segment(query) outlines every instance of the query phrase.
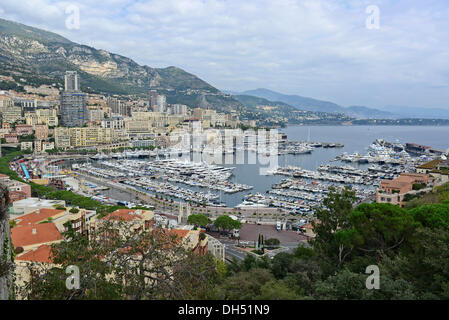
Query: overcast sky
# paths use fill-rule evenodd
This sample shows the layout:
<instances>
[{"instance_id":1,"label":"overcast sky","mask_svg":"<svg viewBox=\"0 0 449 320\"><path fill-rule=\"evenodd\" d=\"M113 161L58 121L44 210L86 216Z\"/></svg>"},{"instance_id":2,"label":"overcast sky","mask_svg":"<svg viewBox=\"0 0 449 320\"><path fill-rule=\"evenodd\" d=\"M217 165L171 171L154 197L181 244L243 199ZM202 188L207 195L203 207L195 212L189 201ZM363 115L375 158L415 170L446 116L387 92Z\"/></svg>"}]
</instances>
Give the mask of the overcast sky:
<instances>
[{"instance_id":1,"label":"overcast sky","mask_svg":"<svg viewBox=\"0 0 449 320\"><path fill-rule=\"evenodd\" d=\"M345 106L358 105L381 107L388 105L401 105L449 108L449 0L443 0L270 0L151 0L147 1L105 0L54 1L50 0L0 0L0 17L12 20L58 33L73 41L127 56L139 63L155 67L178 66L196 75L220 89L241 91L263 87L284 93L329 100ZM70 7L74 5L80 9L79 29L67 29L66 20L70 21ZM379 8L379 29L374 28L375 18L367 29L367 7L374 5Z\"/></svg>"}]
</instances>

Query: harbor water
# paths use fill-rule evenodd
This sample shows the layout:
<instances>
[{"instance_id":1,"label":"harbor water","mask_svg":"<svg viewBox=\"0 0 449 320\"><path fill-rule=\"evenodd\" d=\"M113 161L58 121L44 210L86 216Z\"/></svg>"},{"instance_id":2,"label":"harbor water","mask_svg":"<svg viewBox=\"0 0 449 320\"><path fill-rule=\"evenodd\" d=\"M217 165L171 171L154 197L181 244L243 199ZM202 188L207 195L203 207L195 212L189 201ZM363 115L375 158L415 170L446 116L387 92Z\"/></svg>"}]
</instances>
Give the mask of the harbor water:
<instances>
[{"instance_id":1,"label":"harbor water","mask_svg":"<svg viewBox=\"0 0 449 320\"><path fill-rule=\"evenodd\" d=\"M449 146L449 127L405 126L292 126L279 131L287 134L289 141L303 141L318 142L341 143L345 146L341 148L316 148L311 154L279 155L276 162L280 167L293 166L309 170L315 170L321 165L329 164L334 158L345 152L365 154L369 146L377 139L383 139L390 142L408 143L407 142L427 145L440 150L447 150ZM264 194L274 185L286 177L275 175L260 175L261 164L248 164L246 160L244 164L225 164L223 160L222 167L234 167L233 174L229 181L253 186L253 189L230 194L220 191L210 190L220 196L219 200L229 207L234 207L241 203L245 195L258 192ZM208 192L203 188L175 183L180 186L195 191ZM350 166L366 169L370 164L363 164L351 163ZM112 190L107 194L114 198L121 198ZM336 165L344 164L339 162L331 162Z\"/></svg>"}]
</instances>

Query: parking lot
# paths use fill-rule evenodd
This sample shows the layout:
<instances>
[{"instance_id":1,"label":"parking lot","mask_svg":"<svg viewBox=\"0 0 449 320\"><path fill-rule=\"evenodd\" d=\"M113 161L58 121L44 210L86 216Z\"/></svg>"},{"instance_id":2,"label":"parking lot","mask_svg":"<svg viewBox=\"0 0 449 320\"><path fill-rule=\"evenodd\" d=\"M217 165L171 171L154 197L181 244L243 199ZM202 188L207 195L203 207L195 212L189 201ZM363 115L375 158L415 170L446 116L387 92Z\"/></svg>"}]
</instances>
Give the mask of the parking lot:
<instances>
[{"instance_id":1,"label":"parking lot","mask_svg":"<svg viewBox=\"0 0 449 320\"><path fill-rule=\"evenodd\" d=\"M279 240L283 246L293 246L306 241L307 237L303 235L299 234L294 231L277 231L276 226L272 225L243 224L240 230L240 241L258 241L259 234L262 234L265 240L271 238L275 238Z\"/></svg>"}]
</instances>

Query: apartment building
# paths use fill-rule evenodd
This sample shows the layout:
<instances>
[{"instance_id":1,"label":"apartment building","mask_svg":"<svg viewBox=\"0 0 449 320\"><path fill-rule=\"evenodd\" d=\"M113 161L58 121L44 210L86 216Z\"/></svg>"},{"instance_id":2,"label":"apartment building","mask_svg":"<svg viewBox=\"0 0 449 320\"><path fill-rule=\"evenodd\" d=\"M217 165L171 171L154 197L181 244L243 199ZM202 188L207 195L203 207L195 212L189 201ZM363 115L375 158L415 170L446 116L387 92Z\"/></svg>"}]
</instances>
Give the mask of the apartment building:
<instances>
[{"instance_id":1,"label":"apartment building","mask_svg":"<svg viewBox=\"0 0 449 320\"><path fill-rule=\"evenodd\" d=\"M112 118L104 119L101 121L101 127L104 128L108 128L116 130L121 130L125 128L123 117L116 117Z\"/></svg>"},{"instance_id":2,"label":"apartment building","mask_svg":"<svg viewBox=\"0 0 449 320\"><path fill-rule=\"evenodd\" d=\"M114 114L125 116L129 116L130 112L130 106L127 105L123 102L116 98L112 97L107 97L106 101L111 113Z\"/></svg>"},{"instance_id":3,"label":"apartment building","mask_svg":"<svg viewBox=\"0 0 449 320\"><path fill-rule=\"evenodd\" d=\"M88 120L87 109L86 105L87 101L87 97L85 93L81 92L80 81L79 76L76 71L67 71L65 77L65 89L60 95L61 117L62 122L64 126L71 127L80 127L84 125Z\"/></svg>"},{"instance_id":4,"label":"apartment building","mask_svg":"<svg viewBox=\"0 0 449 320\"><path fill-rule=\"evenodd\" d=\"M34 124L35 137L39 140L47 140L48 138L49 133L49 129L47 125L40 124L36 124L35 126Z\"/></svg>"},{"instance_id":5,"label":"apartment building","mask_svg":"<svg viewBox=\"0 0 449 320\"><path fill-rule=\"evenodd\" d=\"M35 140L34 143L34 152L38 154L38 153L42 153L46 152L55 148L55 143L53 142L47 142L39 140Z\"/></svg>"},{"instance_id":6,"label":"apartment building","mask_svg":"<svg viewBox=\"0 0 449 320\"><path fill-rule=\"evenodd\" d=\"M158 94L156 90L150 90L149 95L149 107L151 111L157 111L157 102Z\"/></svg>"},{"instance_id":7,"label":"apartment building","mask_svg":"<svg viewBox=\"0 0 449 320\"><path fill-rule=\"evenodd\" d=\"M70 148L71 144L70 143L70 128L63 127L59 127L54 129L55 144L56 148L61 149L65 149Z\"/></svg>"},{"instance_id":8,"label":"apartment building","mask_svg":"<svg viewBox=\"0 0 449 320\"><path fill-rule=\"evenodd\" d=\"M33 151L33 142L31 141L27 141L25 142L21 142L21 151L27 150L32 151Z\"/></svg>"},{"instance_id":9,"label":"apartment building","mask_svg":"<svg viewBox=\"0 0 449 320\"><path fill-rule=\"evenodd\" d=\"M42 141L40 140L35 140L34 143L34 153L38 154L41 153L42 153Z\"/></svg>"},{"instance_id":10,"label":"apartment building","mask_svg":"<svg viewBox=\"0 0 449 320\"><path fill-rule=\"evenodd\" d=\"M88 231L88 224L90 220L97 214L96 211L92 210L80 209L76 212L70 212L71 208L67 208L67 210L64 215L60 216L53 220L58 229L62 232L67 232L71 228L75 233L79 233L87 237Z\"/></svg>"},{"instance_id":11,"label":"apartment building","mask_svg":"<svg viewBox=\"0 0 449 320\"><path fill-rule=\"evenodd\" d=\"M5 134L10 134L11 130L9 129L5 129L1 128L0 131L0 138L4 138L5 136Z\"/></svg>"},{"instance_id":12,"label":"apartment building","mask_svg":"<svg viewBox=\"0 0 449 320\"><path fill-rule=\"evenodd\" d=\"M58 126L58 120L57 113L56 109L38 109L33 112L29 112L25 113L25 120L26 124L34 126L35 125L46 125L50 127L54 127Z\"/></svg>"},{"instance_id":13,"label":"apartment building","mask_svg":"<svg viewBox=\"0 0 449 320\"><path fill-rule=\"evenodd\" d=\"M157 106L157 110L159 113L163 113L166 112L167 107L167 103L166 96L164 95L158 95L156 99Z\"/></svg>"},{"instance_id":14,"label":"apartment building","mask_svg":"<svg viewBox=\"0 0 449 320\"><path fill-rule=\"evenodd\" d=\"M74 232L80 233L87 236L87 224L90 218L97 214L95 211L80 209L75 213L70 213L70 208L62 210L51 208L40 208L23 215L15 217L11 220L14 226L13 229L17 228L33 226L38 226L44 224L51 224L56 228L57 232L51 226L50 230L57 240L59 240L59 234L68 231L69 226L71 226ZM13 241L15 246L23 244L23 239L19 239L20 229L17 233L16 242ZM43 244L49 244L45 242L36 241L31 244L39 246ZM26 235L28 236L28 232L26 231ZM24 248L26 252L28 248ZM38 230L34 233L37 234ZM26 241L27 243L32 241Z\"/></svg>"},{"instance_id":15,"label":"apartment building","mask_svg":"<svg viewBox=\"0 0 449 320\"><path fill-rule=\"evenodd\" d=\"M40 272L51 266L52 261L51 254L51 245L62 241L63 237L55 224L51 222L39 223L36 221L46 221L40 219L47 214L38 214L36 220L34 216L28 221L27 217L21 217L25 222L15 226L11 229L11 238L14 249L17 255L15 258L15 281L18 286L23 285L30 280L31 276L30 266L32 266L34 272Z\"/></svg>"},{"instance_id":16,"label":"apartment building","mask_svg":"<svg viewBox=\"0 0 449 320\"><path fill-rule=\"evenodd\" d=\"M29 135L33 134L33 126L25 124L18 124L17 126L16 124L15 130L19 137L20 136Z\"/></svg>"},{"instance_id":17,"label":"apartment building","mask_svg":"<svg viewBox=\"0 0 449 320\"><path fill-rule=\"evenodd\" d=\"M16 227L32 225L39 224L48 221L53 220L62 216L67 212L64 210L60 210L52 208L43 208L41 209L37 209L23 215L16 217L12 219Z\"/></svg>"},{"instance_id":18,"label":"apartment building","mask_svg":"<svg viewBox=\"0 0 449 320\"><path fill-rule=\"evenodd\" d=\"M112 142L113 136L113 129L109 129L96 127L88 127L84 128L70 128L69 133L70 131L70 147L80 147L95 146L101 144L108 144Z\"/></svg>"},{"instance_id":19,"label":"apartment building","mask_svg":"<svg viewBox=\"0 0 449 320\"><path fill-rule=\"evenodd\" d=\"M88 120L91 121L102 121L104 118L104 111L100 109L88 109Z\"/></svg>"},{"instance_id":20,"label":"apartment building","mask_svg":"<svg viewBox=\"0 0 449 320\"><path fill-rule=\"evenodd\" d=\"M11 214L17 217L22 215L27 214L40 209L52 209L59 206L65 208L66 204L64 200L55 200L35 198L29 198L12 203Z\"/></svg>"},{"instance_id":21,"label":"apartment building","mask_svg":"<svg viewBox=\"0 0 449 320\"><path fill-rule=\"evenodd\" d=\"M15 133L9 133L11 134L6 134L4 135L4 139L5 139L7 143L18 143L18 135Z\"/></svg>"},{"instance_id":22,"label":"apartment building","mask_svg":"<svg viewBox=\"0 0 449 320\"><path fill-rule=\"evenodd\" d=\"M13 107L14 103L12 98L6 95L0 95L0 113L3 113L3 111L11 107Z\"/></svg>"},{"instance_id":23,"label":"apartment building","mask_svg":"<svg viewBox=\"0 0 449 320\"><path fill-rule=\"evenodd\" d=\"M171 113L174 115L187 115L189 109L187 105L179 104L175 104L171 105Z\"/></svg>"},{"instance_id":24,"label":"apartment building","mask_svg":"<svg viewBox=\"0 0 449 320\"><path fill-rule=\"evenodd\" d=\"M22 120L22 107L12 106L11 107L5 108L2 111L2 119L4 123L9 123L11 124Z\"/></svg>"},{"instance_id":25,"label":"apartment building","mask_svg":"<svg viewBox=\"0 0 449 320\"><path fill-rule=\"evenodd\" d=\"M31 197L31 186L25 183L19 182L21 181L11 180L8 176L1 174L0 175L0 183L4 185L8 188L9 194L10 202L14 204L17 200L18 201Z\"/></svg>"},{"instance_id":26,"label":"apartment building","mask_svg":"<svg viewBox=\"0 0 449 320\"><path fill-rule=\"evenodd\" d=\"M45 152L49 150L53 150L55 147L55 143L53 142L42 142L41 149L42 152Z\"/></svg>"},{"instance_id":27,"label":"apartment building","mask_svg":"<svg viewBox=\"0 0 449 320\"><path fill-rule=\"evenodd\" d=\"M152 231L156 226L161 227L163 232L169 236L173 237L180 241L185 248L201 255L207 254L208 246L208 236L201 230L192 230L189 225L185 228L179 229L166 229L159 225L153 212L136 209L120 209L102 218L93 217L89 223L89 237L95 237L95 232L100 229L102 225L104 226L106 221L112 222L112 227L117 226L120 235L125 236L131 233L138 233L144 231Z\"/></svg>"},{"instance_id":28,"label":"apartment building","mask_svg":"<svg viewBox=\"0 0 449 320\"><path fill-rule=\"evenodd\" d=\"M54 223L48 222L50 223L31 224L20 226L13 227L11 230L11 237L14 248L17 253L26 253L31 252L36 249L43 245L50 245L54 243L57 243L63 240L62 235L56 227Z\"/></svg>"},{"instance_id":29,"label":"apartment building","mask_svg":"<svg viewBox=\"0 0 449 320\"><path fill-rule=\"evenodd\" d=\"M193 117L199 120L202 120L203 118L203 114L204 110L201 108L195 108L193 111Z\"/></svg>"},{"instance_id":30,"label":"apartment building","mask_svg":"<svg viewBox=\"0 0 449 320\"><path fill-rule=\"evenodd\" d=\"M125 118L124 120L124 124L126 132L131 135L131 134L144 133L148 133L152 132L152 127L151 122L147 119L140 119L136 117L131 117L133 118Z\"/></svg>"},{"instance_id":31,"label":"apartment building","mask_svg":"<svg viewBox=\"0 0 449 320\"><path fill-rule=\"evenodd\" d=\"M434 179L427 174L413 173L403 173L395 179L391 180L383 180L380 187L377 191L376 196L376 202L381 203L390 203L396 205L403 206L404 198L406 194L413 192L415 184L422 184L427 186L433 183Z\"/></svg>"},{"instance_id":32,"label":"apartment building","mask_svg":"<svg viewBox=\"0 0 449 320\"><path fill-rule=\"evenodd\" d=\"M89 221L89 237L95 237L96 231L102 228L108 222L112 222L113 225L118 227L119 226L118 230L122 236L126 236L128 232L140 232L145 231L150 229L154 223L154 213L151 211L144 210L124 209L120 209L113 212L102 218L94 217Z\"/></svg>"},{"instance_id":33,"label":"apartment building","mask_svg":"<svg viewBox=\"0 0 449 320\"><path fill-rule=\"evenodd\" d=\"M181 123L188 118L187 116L183 115L171 115L166 117L166 120L164 124L166 126L175 126L180 123Z\"/></svg>"},{"instance_id":34,"label":"apartment building","mask_svg":"<svg viewBox=\"0 0 449 320\"><path fill-rule=\"evenodd\" d=\"M418 167L417 168L417 173L428 174L430 175L441 182L449 182L449 160L444 160L440 158L441 159L436 159L426 163Z\"/></svg>"},{"instance_id":35,"label":"apartment building","mask_svg":"<svg viewBox=\"0 0 449 320\"><path fill-rule=\"evenodd\" d=\"M55 128L55 144L56 148L72 148L94 146L102 144L109 144L113 142L114 133L114 129L95 127L87 127L83 128Z\"/></svg>"}]
</instances>

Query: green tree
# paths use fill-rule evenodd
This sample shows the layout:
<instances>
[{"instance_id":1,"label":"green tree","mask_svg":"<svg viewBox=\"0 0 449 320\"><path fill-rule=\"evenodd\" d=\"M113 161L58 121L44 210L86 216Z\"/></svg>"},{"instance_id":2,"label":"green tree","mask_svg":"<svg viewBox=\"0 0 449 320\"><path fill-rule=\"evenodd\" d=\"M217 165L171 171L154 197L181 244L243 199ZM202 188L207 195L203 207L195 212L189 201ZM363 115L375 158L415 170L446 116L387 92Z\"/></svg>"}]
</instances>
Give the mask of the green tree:
<instances>
[{"instance_id":1,"label":"green tree","mask_svg":"<svg viewBox=\"0 0 449 320\"><path fill-rule=\"evenodd\" d=\"M265 245L270 246L279 246L280 244L280 243L279 239L274 238L270 238L270 239L265 240Z\"/></svg>"},{"instance_id":2,"label":"green tree","mask_svg":"<svg viewBox=\"0 0 449 320\"><path fill-rule=\"evenodd\" d=\"M295 258L293 255L285 252L281 252L274 256L274 257L272 261L271 268L273 274L277 279L281 279L285 277L289 271L290 266L292 262Z\"/></svg>"},{"instance_id":3,"label":"green tree","mask_svg":"<svg viewBox=\"0 0 449 320\"><path fill-rule=\"evenodd\" d=\"M341 191L338 191L334 188L330 188L328 196L324 200L322 206L318 208L315 212L317 220L312 223L316 237L311 243L315 251L321 255L324 263L328 264L331 272L333 272L333 268L341 266L347 257L353 251L352 238L353 233L344 233L351 228L349 218L351 212L356 199L355 192L348 187Z\"/></svg>"},{"instance_id":4,"label":"green tree","mask_svg":"<svg viewBox=\"0 0 449 320\"><path fill-rule=\"evenodd\" d=\"M218 228L220 230L226 230L228 231L234 229L240 229L241 227L241 222L237 221L226 215L223 215L219 217L214 221L214 226Z\"/></svg>"},{"instance_id":5,"label":"green tree","mask_svg":"<svg viewBox=\"0 0 449 320\"><path fill-rule=\"evenodd\" d=\"M315 286L315 298L326 300L407 300L416 299L413 286L408 282L402 279L393 279L382 272L380 288L379 290L368 290L366 287L366 281L367 275L362 273L355 273L345 269L343 269L335 275L331 276L324 281L318 281Z\"/></svg>"},{"instance_id":6,"label":"green tree","mask_svg":"<svg viewBox=\"0 0 449 320\"><path fill-rule=\"evenodd\" d=\"M53 267L35 272L36 268L33 263L29 267L31 278L23 287L17 288L23 297L33 300L74 299L119 299L121 296L121 288L119 284L107 281L106 275L112 273L112 267L106 262L99 258L106 253L104 249L100 244L95 242L89 243L88 239L72 232L69 230L64 236L70 236L71 240L52 245L52 252L53 262L62 267ZM80 290L68 290L65 285L65 280L67 276L64 269L70 265L75 265L80 269Z\"/></svg>"},{"instance_id":7,"label":"green tree","mask_svg":"<svg viewBox=\"0 0 449 320\"><path fill-rule=\"evenodd\" d=\"M53 262L59 266L37 272L33 272L31 280L21 289L24 296L30 299L133 299L137 300L146 299L206 299L219 279L217 272L217 264L215 258L209 254L201 256L186 249L176 235L159 228L138 233L129 230L129 225L124 221L113 221L103 220L104 224L96 227L95 234L91 235L90 240L69 230L64 235L66 240L52 246L52 251ZM67 276L64 269L69 265L78 266L81 278L79 290L68 290L64 287ZM30 271L34 270L36 266L31 264Z\"/></svg>"},{"instance_id":8,"label":"green tree","mask_svg":"<svg viewBox=\"0 0 449 320\"><path fill-rule=\"evenodd\" d=\"M262 287L267 283L271 281L275 280L272 274L268 270L264 269L255 268L248 272L240 272L231 276L225 280L221 286L222 295L221 298L228 300L248 300L257 299L262 293Z\"/></svg>"},{"instance_id":9,"label":"green tree","mask_svg":"<svg viewBox=\"0 0 449 320\"><path fill-rule=\"evenodd\" d=\"M193 224L196 227L202 227L206 226L209 222L209 218L206 215L202 214L193 214L189 216L187 221L189 224Z\"/></svg>"},{"instance_id":10,"label":"green tree","mask_svg":"<svg viewBox=\"0 0 449 320\"><path fill-rule=\"evenodd\" d=\"M440 204L425 205L415 208L409 211L413 216L415 220L419 222L425 227L435 228L442 227L449 230L449 205L444 203L438 203Z\"/></svg>"},{"instance_id":11,"label":"green tree","mask_svg":"<svg viewBox=\"0 0 449 320\"><path fill-rule=\"evenodd\" d=\"M260 300L297 300L301 299L297 292L297 287L296 290L287 285L284 281L278 280L273 280L268 282L267 282L261 287L260 292L261 292L259 296L255 297L255 299Z\"/></svg>"},{"instance_id":12,"label":"green tree","mask_svg":"<svg viewBox=\"0 0 449 320\"><path fill-rule=\"evenodd\" d=\"M314 287L317 282L323 280L323 274L321 266L315 257L308 257L304 256L300 258L295 256L291 261L288 267L288 272L284 280L288 283L294 284L299 288L300 294L304 296L311 297L314 295Z\"/></svg>"},{"instance_id":13,"label":"green tree","mask_svg":"<svg viewBox=\"0 0 449 320\"><path fill-rule=\"evenodd\" d=\"M449 260L449 230L442 228L419 228L416 233L417 240L414 242L413 251L401 253L391 258L386 257L383 264L388 273L395 275L413 284L420 299L449 299L449 264L447 263Z\"/></svg>"},{"instance_id":14,"label":"green tree","mask_svg":"<svg viewBox=\"0 0 449 320\"><path fill-rule=\"evenodd\" d=\"M362 204L352 211L350 218L351 225L353 229L350 231L354 233L353 239L356 238L358 242L356 245L357 249L363 252L377 255L380 260L382 254L397 248L402 244L406 244L410 240L419 224L413 219L413 215L402 208L391 204L375 203L370 204Z\"/></svg>"}]
</instances>

